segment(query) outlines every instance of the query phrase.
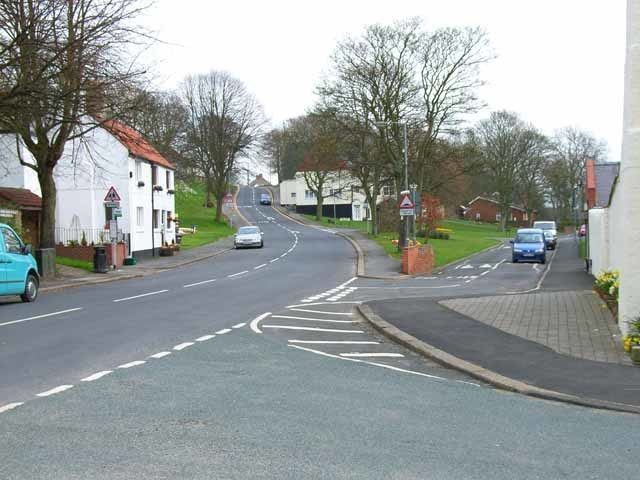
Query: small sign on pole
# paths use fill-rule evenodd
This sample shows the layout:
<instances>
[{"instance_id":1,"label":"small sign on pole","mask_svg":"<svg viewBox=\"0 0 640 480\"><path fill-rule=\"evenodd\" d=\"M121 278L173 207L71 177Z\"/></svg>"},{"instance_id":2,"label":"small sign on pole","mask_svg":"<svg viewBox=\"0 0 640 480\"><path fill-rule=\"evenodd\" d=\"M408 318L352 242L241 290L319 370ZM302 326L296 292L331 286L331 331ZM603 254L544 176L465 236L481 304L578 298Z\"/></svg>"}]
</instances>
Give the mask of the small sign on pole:
<instances>
[{"instance_id":1,"label":"small sign on pole","mask_svg":"<svg viewBox=\"0 0 640 480\"><path fill-rule=\"evenodd\" d=\"M415 213L415 207L414 203L411 198L409 193L403 193L399 205L400 217L413 216Z\"/></svg>"},{"instance_id":2,"label":"small sign on pole","mask_svg":"<svg viewBox=\"0 0 640 480\"><path fill-rule=\"evenodd\" d=\"M401 208L400 211L400 215L401 217L408 216L413 216L414 214L414 209L412 208Z\"/></svg>"}]
</instances>

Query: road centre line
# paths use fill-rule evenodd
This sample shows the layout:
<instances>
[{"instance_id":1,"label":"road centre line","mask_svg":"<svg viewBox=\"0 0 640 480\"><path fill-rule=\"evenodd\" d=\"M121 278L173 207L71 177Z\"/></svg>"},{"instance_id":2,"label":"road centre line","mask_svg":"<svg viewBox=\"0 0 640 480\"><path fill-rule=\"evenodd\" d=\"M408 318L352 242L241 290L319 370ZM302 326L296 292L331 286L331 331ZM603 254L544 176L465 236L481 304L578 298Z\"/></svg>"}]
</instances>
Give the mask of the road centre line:
<instances>
[{"instance_id":1,"label":"road centre line","mask_svg":"<svg viewBox=\"0 0 640 480\"><path fill-rule=\"evenodd\" d=\"M265 263L260 265L259 265L255 267L254 266L254 270L260 269L267 266L267 264Z\"/></svg>"},{"instance_id":2,"label":"road centre line","mask_svg":"<svg viewBox=\"0 0 640 480\"><path fill-rule=\"evenodd\" d=\"M146 361L142 361L141 360L137 361L134 361L127 363L121 365L115 368L122 369L126 369L137 366L142 365L146 363Z\"/></svg>"},{"instance_id":3,"label":"road centre line","mask_svg":"<svg viewBox=\"0 0 640 480\"><path fill-rule=\"evenodd\" d=\"M214 336L216 335L205 335L195 339L197 342L201 342L209 340L216 337Z\"/></svg>"},{"instance_id":4,"label":"road centre line","mask_svg":"<svg viewBox=\"0 0 640 480\"><path fill-rule=\"evenodd\" d=\"M67 390L74 387L72 386L74 385L62 385L57 387L56 387L47 391L36 394L36 396L41 397L45 397L59 393L60 393Z\"/></svg>"},{"instance_id":5,"label":"road centre line","mask_svg":"<svg viewBox=\"0 0 640 480\"><path fill-rule=\"evenodd\" d=\"M275 259L270 260L270 263L273 263L279 260L279 258L275 258Z\"/></svg>"},{"instance_id":6,"label":"road centre line","mask_svg":"<svg viewBox=\"0 0 640 480\"><path fill-rule=\"evenodd\" d=\"M259 328L258 326L260 322L261 321L265 318L272 314L270 313L272 312L266 312L261 315L257 317L253 320L250 323L250 329L256 333L261 334L262 332Z\"/></svg>"},{"instance_id":7,"label":"road centre line","mask_svg":"<svg viewBox=\"0 0 640 480\"><path fill-rule=\"evenodd\" d=\"M352 345L379 345L379 342L371 341L336 341L314 340L288 340L289 343L304 344L329 344Z\"/></svg>"},{"instance_id":8,"label":"road centre line","mask_svg":"<svg viewBox=\"0 0 640 480\"><path fill-rule=\"evenodd\" d=\"M233 329L238 329L243 327L247 324L244 322L243 323L239 323L231 327Z\"/></svg>"},{"instance_id":9,"label":"road centre line","mask_svg":"<svg viewBox=\"0 0 640 480\"><path fill-rule=\"evenodd\" d=\"M492 267L492 270L496 270L500 265L506 261L506 259L502 259L501 261L496 264Z\"/></svg>"},{"instance_id":10,"label":"road centre line","mask_svg":"<svg viewBox=\"0 0 640 480\"><path fill-rule=\"evenodd\" d=\"M218 335L222 335L227 333L231 331L231 329L230 329L226 328L228 329L223 329L216 332L214 332Z\"/></svg>"},{"instance_id":11,"label":"road centre line","mask_svg":"<svg viewBox=\"0 0 640 480\"><path fill-rule=\"evenodd\" d=\"M152 355L151 354L149 358L159 359L169 355L173 352L167 351L162 351Z\"/></svg>"},{"instance_id":12,"label":"road centre line","mask_svg":"<svg viewBox=\"0 0 640 480\"><path fill-rule=\"evenodd\" d=\"M329 329L313 327L304 327L281 325L263 325L262 328L281 329L297 330L306 331L315 331L337 333L356 333L360 334L365 332L358 330L353 330L333 329Z\"/></svg>"},{"instance_id":13,"label":"road centre line","mask_svg":"<svg viewBox=\"0 0 640 480\"><path fill-rule=\"evenodd\" d=\"M0 407L0 413L2 413L11 410L24 404L24 402L13 402Z\"/></svg>"},{"instance_id":14,"label":"road centre line","mask_svg":"<svg viewBox=\"0 0 640 480\"><path fill-rule=\"evenodd\" d=\"M162 290L156 291L138 295L114 300L112 301L115 303L121 302L134 299L150 296L165 293L169 291L168 289L164 289Z\"/></svg>"},{"instance_id":15,"label":"road centre line","mask_svg":"<svg viewBox=\"0 0 640 480\"><path fill-rule=\"evenodd\" d=\"M106 370L104 371L100 371L82 379L80 380L83 382L89 382L97 380L113 372L112 370Z\"/></svg>"},{"instance_id":16,"label":"road centre line","mask_svg":"<svg viewBox=\"0 0 640 480\"><path fill-rule=\"evenodd\" d=\"M246 270L244 271L229 275L227 275L227 278L231 278L248 273L248 271Z\"/></svg>"},{"instance_id":17,"label":"road centre line","mask_svg":"<svg viewBox=\"0 0 640 480\"><path fill-rule=\"evenodd\" d=\"M183 342L173 347L173 350L179 351L191 346L195 344L192 342Z\"/></svg>"},{"instance_id":18,"label":"road centre line","mask_svg":"<svg viewBox=\"0 0 640 480\"><path fill-rule=\"evenodd\" d=\"M207 280L190 284L184 285L183 288L188 288L199 285L215 282L218 279L209 279L211 280Z\"/></svg>"},{"instance_id":19,"label":"road centre line","mask_svg":"<svg viewBox=\"0 0 640 480\"><path fill-rule=\"evenodd\" d=\"M18 320L9 321L9 322L0 323L0 327L29 321L44 318L53 316L60 315L77 311L82 310L82 306L77 308L74 308L51 313L34 316Z\"/></svg>"},{"instance_id":20,"label":"road centre line","mask_svg":"<svg viewBox=\"0 0 640 480\"><path fill-rule=\"evenodd\" d=\"M312 321L328 323L344 323L348 324L353 323L359 323L358 321L350 320L323 319L303 317L292 316L280 315L273 315L272 318L277 318L290 319L306 321Z\"/></svg>"},{"instance_id":21,"label":"road centre line","mask_svg":"<svg viewBox=\"0 0 640 480\"><path fill-rule=\"evenodd\" d=\"M404 355L397 353L375 353L377 352L369 353L364 353L355 352L351 353L341 353L339 354L341 357L354 358L379 357L390 358L403 358Z\"/></svg>"},{"instance_id":22,"label":"road centre line","mask_svg":"<svg viewBox=\"0 0 640 480\"><path fill-rule=\"evenodd\" d=\"M290 310L308 313L314 313L321 314L334 315L351 316L354 314L350 312L329 312L317 310L301 309L297 308L293 308Z\"/></svg>"}]
</instances>

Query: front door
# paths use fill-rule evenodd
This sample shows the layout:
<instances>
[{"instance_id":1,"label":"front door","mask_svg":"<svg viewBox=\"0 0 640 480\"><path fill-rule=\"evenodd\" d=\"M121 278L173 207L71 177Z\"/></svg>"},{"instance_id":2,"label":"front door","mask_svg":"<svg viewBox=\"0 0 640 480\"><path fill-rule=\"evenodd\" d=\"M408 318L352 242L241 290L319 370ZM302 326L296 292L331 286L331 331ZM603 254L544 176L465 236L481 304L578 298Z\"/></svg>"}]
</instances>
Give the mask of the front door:
<instances>
[{"instance_id":1,"label":"front door","mask_svg":"<svg viewBox=\"0 0 640 480\"><path fill-rule=\"evenodd\" d=\"M5 294L20 294L24 292L25 281L27 272L30 266L29 256L23 254L23 246L22 242L15 232L8 227L2 226L0 230L2 238L4 251L2 255L4 263L1 264L5 273L5 283L6 289Z\"/></svg>"}]
</instances>

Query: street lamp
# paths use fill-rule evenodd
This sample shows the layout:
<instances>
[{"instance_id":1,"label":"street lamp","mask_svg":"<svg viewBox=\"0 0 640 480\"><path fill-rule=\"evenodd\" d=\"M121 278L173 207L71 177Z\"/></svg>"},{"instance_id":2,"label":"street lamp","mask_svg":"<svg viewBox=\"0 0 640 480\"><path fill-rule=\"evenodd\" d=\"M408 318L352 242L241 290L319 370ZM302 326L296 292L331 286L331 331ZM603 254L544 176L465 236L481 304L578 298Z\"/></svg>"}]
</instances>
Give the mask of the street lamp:
<instances>
[{"instance_id":1,"label":"street lamp","mask_svg":"<svg viewBox=\"0 0 640 480\"><path fill-rule=\"evenodd\" d=\"M408 174L408 152L407 129L407 122L379 121L373 123L379 128L385 128L391 125L397 125L401 127L403 131L403 145L404 167L404 190L409 191ZM409 223L405 216L404 224L405 222L404 248L408 247L409 237ZM414 212L414 221L415 219L415 210ZM415 201L414 203L414 209L415 207Z\"/></svg>"}]
</instances>

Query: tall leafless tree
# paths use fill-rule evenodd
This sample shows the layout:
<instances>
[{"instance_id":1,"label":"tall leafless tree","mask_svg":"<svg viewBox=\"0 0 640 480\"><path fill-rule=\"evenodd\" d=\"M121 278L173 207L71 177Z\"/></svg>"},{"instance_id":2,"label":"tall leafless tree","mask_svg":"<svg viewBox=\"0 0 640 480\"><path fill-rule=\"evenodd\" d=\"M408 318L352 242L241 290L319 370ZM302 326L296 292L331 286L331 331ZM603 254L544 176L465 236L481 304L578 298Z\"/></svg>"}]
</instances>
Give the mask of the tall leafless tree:
<instances>
[{"instance_id":1,"label":"tall leafless tree","mask_svg":"<svg viewBox=\"0 0 640 480\"><path fill-rule=\"evenodd\" d=\"M182 94L189 113L187 128L187 138L193 148L193 157L205 179L208 202L212 194L216 200L216 221L222 221L222 204L230 177L240 156L248 154L259 142L265 122L262 109L253 95L249 93L242 82L225 72L213 71L207 74L187 77L182 86Z\"/></svg>"},{"instance_id":2,"label":"tall leafless tree","mask_svg":"<svg viewBox=\"0 0 640 480\"><path fill-rule=\"evenodd\" d=\"M42 212L40 230L40 247L53 247L55 243L56 186L54 180L54 170L63 153L67 141L80 137L101 120L88 115L99 101L104 108L103 112L119 112L118 96L109 96L110 92L118 91L145 73L125 52L132 52L133 46L146 39L142 29L133 23L147 6L135 0L11 0L0 2L0 49L3 65L0 87L4 101L0 102L0 130L16 134L35 160L21 159L21 163L37 173L42 195Z\"/></svg>"}]
</instances>

